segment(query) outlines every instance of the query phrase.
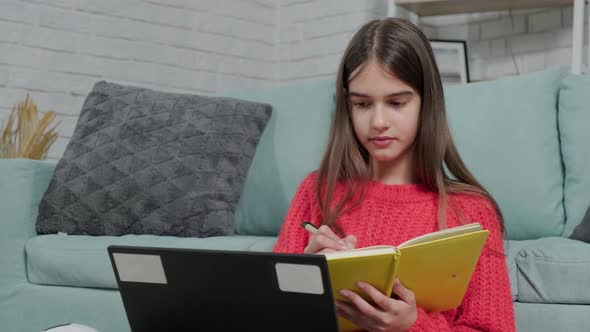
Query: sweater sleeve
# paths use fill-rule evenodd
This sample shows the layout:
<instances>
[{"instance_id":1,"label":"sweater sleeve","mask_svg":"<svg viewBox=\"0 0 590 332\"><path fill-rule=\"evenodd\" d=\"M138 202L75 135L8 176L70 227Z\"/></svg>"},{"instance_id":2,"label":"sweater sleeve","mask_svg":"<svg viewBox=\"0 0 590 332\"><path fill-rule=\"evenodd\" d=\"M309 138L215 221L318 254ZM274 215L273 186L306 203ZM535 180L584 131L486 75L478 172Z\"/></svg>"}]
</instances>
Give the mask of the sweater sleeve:
<instances>
[{"instance_id":1,"label":"sweater sleeve","mask_svg":"<svg viewBox=\"0 0 590 332\"><path fill-rule=\"evenodd\" d=\"M291 253L303 253L304 250L308 243L309 235L307 231L301 227L301 223L305 221L311 222L317 226L317 222L312 221L312 203L315 198L315 172L305 178L301 183L293 198L284 222L279 233L277 241L272 252Z\"/></svg>"},{"instance_id":2,"label":"sweater sleeve","mask_svg":"<svg viewBox=\"0 0 590 332\"><path fill-rule=\"evenodd\" d=\"M446 312L436 312L428 313L419 307L417 320L411 329L412 332L423 331L473 331L506 332L515 331L514 313L507 267L505 259L502 236L498 216L489 201L479 198L469 198L459 204L471 222L478 222L490 232L488 239L478 262L462 303L457 310Z\"/></svg>"}]
</instances>

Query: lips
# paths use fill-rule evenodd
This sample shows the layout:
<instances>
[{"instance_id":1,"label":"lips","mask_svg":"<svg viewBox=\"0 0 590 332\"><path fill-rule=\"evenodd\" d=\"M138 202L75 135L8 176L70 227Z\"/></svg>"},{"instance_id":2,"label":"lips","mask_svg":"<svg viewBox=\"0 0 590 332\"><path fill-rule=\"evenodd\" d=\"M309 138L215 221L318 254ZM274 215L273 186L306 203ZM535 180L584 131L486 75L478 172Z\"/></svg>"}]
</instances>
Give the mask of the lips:
<instances>
[{"instance_id":1,"label":"lips","mask_svg":"<svg viewBox=\"0 0 590 332\"><path fill-rule=\"evenodd\" d=\"M395 139L391 137L381 136L377 136L379 137L374 137L370 139L370 142L375 146L378 148L385 148L389 146L394 140Z\"/></svg>"}]
</instances>

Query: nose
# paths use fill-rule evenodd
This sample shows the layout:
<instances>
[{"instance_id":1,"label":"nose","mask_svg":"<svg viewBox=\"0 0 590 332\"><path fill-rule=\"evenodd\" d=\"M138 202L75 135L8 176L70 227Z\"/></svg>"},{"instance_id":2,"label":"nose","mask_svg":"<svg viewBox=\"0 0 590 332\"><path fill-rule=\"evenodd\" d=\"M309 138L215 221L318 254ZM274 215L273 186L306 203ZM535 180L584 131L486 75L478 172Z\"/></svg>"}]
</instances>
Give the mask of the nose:
<instances>
[{"instance_id":1,"label":"nose","mask_svg":"<svg viewBox=\"0 0 590 332\"><path fill-rule=\"evenodd\" d=\"M378 131L382 131L386 130L389 126L389 124L386 113L386 108L383 104L379 103L376 103L374 108L373 115L371 120L371 124L374 129Z\"/></svg>"}]
</instances>

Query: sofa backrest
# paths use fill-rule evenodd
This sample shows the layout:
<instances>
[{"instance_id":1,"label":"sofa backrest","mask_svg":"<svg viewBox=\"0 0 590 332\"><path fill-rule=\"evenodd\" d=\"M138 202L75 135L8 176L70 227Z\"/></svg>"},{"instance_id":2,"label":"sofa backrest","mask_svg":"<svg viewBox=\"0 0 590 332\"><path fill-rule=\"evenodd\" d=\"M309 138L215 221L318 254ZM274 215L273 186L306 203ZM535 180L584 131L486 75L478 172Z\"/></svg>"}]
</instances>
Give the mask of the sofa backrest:
<instances>
[{"instance_id":1,"label":"sofa backrest","mask_svg":"<svg viewBox=\"0 0 590 332\"><path fill-rule=\"evenodd\" d=\"M271 118L265 129L257 147L256 153L251 164L235 215L236 234L269 235L276 235L280 229L292 198L298 186L305 176L318 168L326 142L332 114L334 109L334 87L333 80L323 80L309 83L301 83L269 88L256 89L226 93L224 96L268 103L273 106Z\"/></svg>"},{"instance_id":2,"label":"sofa backrest","mask_svg":"<svg viewBox=\"0 0 590 332\"><path fill-rule=\"evenodd\" d=\"M497 201L503 213L508 237L510 239L533 239L548 236L558 236L562 234L565 222L563 202L563 172L561 161L557 116L558 93L565 71L557 68L552 68L547 70L499 80L450 87L446 89L446 100L448 116L452 133L456 144L468 168Z\"/></svg>"},{"instance_id":3,"label":"sofa backrest","mask_svg":"<svg viewBox=\"0 0 590 332\"><path fill-rule=\"evenodd\" d=\"M590 154L584 152L583 145L588 141L586 128L590 120L590 93L590 77L568 76L564 81L559 100L559 132L557 115L558 94L565 72L559 69L550 69L545 71L494 81L447 87L445 91L449 123L456 144L467 166L496 199L502 208L509 239L531 239L570 233L583 215L590 199ZM334 88L333 79L275 87L239 91L223 94L227 96L268 103L273 106L273 113L257 147L235 215L237 234L276 235L299 183L307 174L317 168L324 149L334 107ZM564 178L559 140L561 139L566 173Z\"/></svg>"},{"instance_id":4,"label":"sofa backrest","mask_svg":"<svg viewBox=\"0 0 590 332\"><path fill-rule=\"evenodd\" d=\"M47 188L56 165L56 161L50 160L41 160L19 159L0 159L0 222L9 223L17 223L24 226L27 238L35 233L35 225L38 205L40 200Z\"/></svg>"},{"instance_id":5,"label":"sofa backrest","mask_svg":"<svg viewBox=\"0 0 590 332\"><path fill-rule=\"evenodd\" d=\"M494 81L449 87L445 89L448 115L452 133L459 150L468 167L498 202L504 215L508 239L532 239L547 236L560 236L565 224L563 201L563 172L561 163L557 121L557 99L561 82L566 73L563 69L553 68L543 71ZM269 103L273 106L273 114L257 148L236 213L237 234L275 235L279 230L291 199L304 176L317 168L325 145L333 109L333 84L330 80L235 92L224 95L231 97Z\"/></svg>"},{"instance_id":6,"label":"sofa backrest","mask_svg":"<svg viewBox=\"0 0 590 332\"><path fill-rule=\"evenodd\" d=\"M564 191L564 199L566 224L563 235L569 236L577 224L579 224L590 205L590 84L590 76L570 75L563 80L563 84L559 96L559 104L558 119L565 176Z\"/></svg>"},{"instance_id":7,"label":"sofa backrest","mask_svg":"<svg viewBox=\"0 0 590 332\"><path fill-rule=\"evenodd\" d=\"M35 224L37 216L37 208L40 200L47 188L55 167L55 161L36 161L25 159L0 159L0 224L3 228L0 232L0 267L0 289L3 283L23 282L26 275L26 269L23 249L27 240L36 234L35 229Z\"/></svg>"}]
</instances>

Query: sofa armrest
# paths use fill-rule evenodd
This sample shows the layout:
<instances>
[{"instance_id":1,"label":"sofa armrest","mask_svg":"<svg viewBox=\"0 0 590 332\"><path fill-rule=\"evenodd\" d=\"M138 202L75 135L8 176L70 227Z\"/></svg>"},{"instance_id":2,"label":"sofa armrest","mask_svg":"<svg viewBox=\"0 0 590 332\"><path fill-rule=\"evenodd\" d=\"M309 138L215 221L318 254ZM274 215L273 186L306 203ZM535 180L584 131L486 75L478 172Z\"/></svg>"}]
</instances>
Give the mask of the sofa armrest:
<instances>
[{"instance_id":1,"label":"sofa armrest","mask_svg":"<svg viewBox=\"0 0 590 332\"><path fill-rule=\"evenodd\" d=\"M36 235L35 227L39 203L48 186L54 171L56 163L55 161L37 161L26 159L0 159L0 267L0 283L12 282L16 281L21 282L27 280L25 258L25 244L28 239Z\"/></svg>"}]
</instances>

